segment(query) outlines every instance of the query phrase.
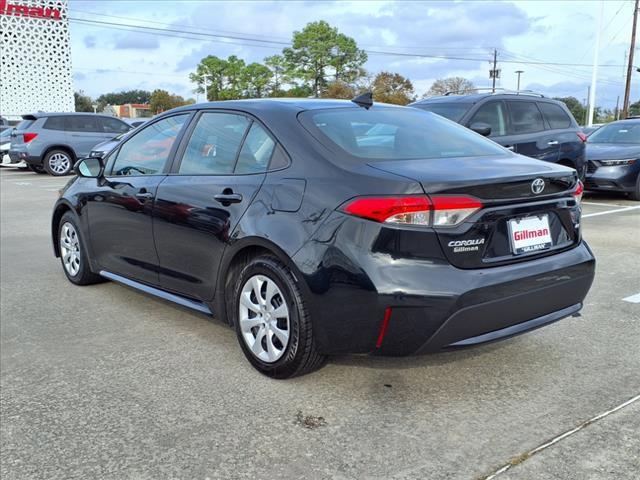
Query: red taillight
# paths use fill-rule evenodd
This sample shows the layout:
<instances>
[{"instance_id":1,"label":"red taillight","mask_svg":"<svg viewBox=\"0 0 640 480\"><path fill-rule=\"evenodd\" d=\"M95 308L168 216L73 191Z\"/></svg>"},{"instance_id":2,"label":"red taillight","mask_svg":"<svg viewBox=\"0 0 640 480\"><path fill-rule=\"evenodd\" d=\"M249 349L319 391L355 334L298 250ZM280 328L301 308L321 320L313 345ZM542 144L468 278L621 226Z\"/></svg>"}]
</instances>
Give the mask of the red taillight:
<instances>
[{"instance_id":1,"label":"red taillight","mask_svg":"<svg viewBox=\"0 0 640 480\"><path fill-rule=\"evenodd\" d=\"M392 307L386 307L385 312L376 343L376 348L380 348L381 346L388 327L392 312Z\"/></svg>"},{"instance_id":2,"label":"red taillight","mask_svg":"<svg viewBox=\"0 0 640 480\"><path fill-rule=\"evenodd\" d=\"M37 133L23 133L23 139L24 143L28 143L35 139L38 135Z\"/></svg>"},{"instance_id":3,"label":"red taillight","mask_svg":"<svg viewBox=\"0 0 640 480\"><path fill-rule=\"evenodd\" d=\"M584 190L583 184L579 179L574 190L573 195L577 203L580 203Z\"/></svg>"},{"instance_id":4,"label":"red taillight","mask_svg":"<svg viewBox=\"0 0 640 480\"><path fill-rule=\"evenodd\" d=\"M406 224L429 225L429 220L430 202L426 196L402 196L398 197L363 197L357 198L346 205L343 210L349 214L379 222Z\"/></svg>"},{"instance_id":5,"label":"red taillight","mask_svg":"<svg viewBox=\"0 0 640 480\"><path fill-rule=\"evenodd\" d=\"M587 142L587 135L586 135L582 132L576 132L577 136L579 137L582 142Z\"/></svg>"},{"instance_id":6,"label":"red taillight","mask_svg":"<svg viewBox=\"0 0 640 480\"><path fill-rule=\"evenodd\" d=\"M349 214L383 223L390 223L410 225L432 226L454 226L459 224L476 211L482 207L482 203L473 197L463 196L446 195L431 197L431 201L425 196L373 197L360 197L353 200L346 205L342 210ZM433 211L433 220L430 219L430 211Z\"/></svg>"}]
</instances>

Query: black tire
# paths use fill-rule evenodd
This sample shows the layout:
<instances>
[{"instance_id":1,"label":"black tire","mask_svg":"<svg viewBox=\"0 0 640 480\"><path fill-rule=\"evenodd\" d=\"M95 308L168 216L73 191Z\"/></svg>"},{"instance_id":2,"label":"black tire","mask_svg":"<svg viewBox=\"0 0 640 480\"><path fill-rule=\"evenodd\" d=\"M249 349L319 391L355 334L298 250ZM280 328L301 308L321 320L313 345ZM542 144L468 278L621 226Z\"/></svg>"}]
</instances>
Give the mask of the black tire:
<instances>
[{"instance_id":1,"label":"black tire","mask_svg":"<svg viewBox=\"0 0 640 480\"><path fill-rule=\"evenodd\" d=\"M58 227L58 240L60 251L60 259L63 270L69 281L77 285L89 285L106 281L102 277L92 272L89 263L87 254L86 243L82 237L81 231L74 216L71 212L66 212L61 218ZM73 227L78 244L78 268L77 272L71 272L69 268L65 265L65 256L61 245L63 237L63 229L69 224Z\"/></svg>"},{"instance_id":2,"label":"black tire","mask_svg":"<svg viewBox=\"0 0 640 480\"><path fill-rule=\"evenodd\" d=\"M74 158L72 154L65 150L55 149L50 151L44 156L43 163L45 171L53 176L66 176L73 172Z\"/></svg>"},{"instance_id":3,"label":"black tire","mask_svg":"<svg viewBox=\"0 0 640 480\"><path fill-rule=\"evenodd\" d=\"M45 174L47 173L43 167L39 165L27 164L27 168L31 171L38 174Z\"/></svg>"},{"instance_id":4,"label":"black tire","mask_svg":"<svg viewBox=\"0 0 640 480\"><path fill-rule=\"evenodd\" d=\"M629 194L629 198L632 200L636 201L640 201L640 173L636 181L635 191L634 191Z\"/></svg>"},{"instance_id":5,"label":"black tire","mask_svg":"<svg viewBox=\"0 0 640 480\"><path fill-rule=\"evenodd\" d=\"M247 359L260 373L275 379L284 379L308 373L322 366L326 357L318 353L312 329L312 322L302 293L289 268L276 257L269 255L262 255L249 260L247 264L242 268L235 284L231 313L238 340ZM284 298L289 314L288 330L289 334L288 342L280 358L271 363L261 360L252 352L243 336L240 323L240 301L242 290L249 280L256 275L264 276L275 283Z\"/></svg>"}]
</instances>

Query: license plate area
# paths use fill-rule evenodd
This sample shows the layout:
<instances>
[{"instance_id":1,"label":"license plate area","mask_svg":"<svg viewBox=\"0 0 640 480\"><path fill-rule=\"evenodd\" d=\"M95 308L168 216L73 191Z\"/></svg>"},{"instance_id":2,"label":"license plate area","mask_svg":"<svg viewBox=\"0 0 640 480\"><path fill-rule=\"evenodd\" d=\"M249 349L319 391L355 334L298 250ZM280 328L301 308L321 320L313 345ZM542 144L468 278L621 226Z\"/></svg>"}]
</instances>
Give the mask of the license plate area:
<instances>
[{"instance_id":1,"label":"license plate area","mask_svg":"<svg viewBox=\"0 0 640 480\"><path fill-rule=\"evenodd\" d=\"M518 255L536 252L546 250L552 247L553 243L549 223L549 218L547 214L530 216L508 220L508 224L509 236L512 254Z\"/></svg>"}]
</instances>

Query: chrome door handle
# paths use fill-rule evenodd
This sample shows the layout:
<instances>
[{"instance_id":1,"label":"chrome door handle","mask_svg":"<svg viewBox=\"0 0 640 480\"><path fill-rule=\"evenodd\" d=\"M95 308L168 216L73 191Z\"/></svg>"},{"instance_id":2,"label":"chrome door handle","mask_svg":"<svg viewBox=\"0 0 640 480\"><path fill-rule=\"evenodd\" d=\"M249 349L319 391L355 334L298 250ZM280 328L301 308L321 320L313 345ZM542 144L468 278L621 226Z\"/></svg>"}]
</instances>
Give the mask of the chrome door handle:
<instances>
[{"instance_id":1,"label":"chrome door handle","mask_svg":"<svg viewBox=\"0 0 640 480\"><path fill-rule=\"evenodd\" d=\"M552 140L554 141L550 141L549 140L548 145L552 146L557 145L560 143L556 140Z\"/></svg>"},{"instance_id":2,"label":"chrome door handle","mask_svg":"<svg viewBox=\"0 0 640 480\"><path fill-rule=\"evenodd\" d=\"M228 193L230 194L218 194L214 196L214 199L220 203L224 205L226 204L239 203L242 201L242 195L240 194Z\"/></svg>"},{"instance_id":3,"label":"chrome door handle","mask_svg":"<svg viewBox=\"0 0 640 480\"><path fill-rule=\"evenodd\" d=\"M139 192L135 194L135 197L141 200L144 200L151 199L154 197L153 193L149 192Z\"/></svg>"}]
</instances>

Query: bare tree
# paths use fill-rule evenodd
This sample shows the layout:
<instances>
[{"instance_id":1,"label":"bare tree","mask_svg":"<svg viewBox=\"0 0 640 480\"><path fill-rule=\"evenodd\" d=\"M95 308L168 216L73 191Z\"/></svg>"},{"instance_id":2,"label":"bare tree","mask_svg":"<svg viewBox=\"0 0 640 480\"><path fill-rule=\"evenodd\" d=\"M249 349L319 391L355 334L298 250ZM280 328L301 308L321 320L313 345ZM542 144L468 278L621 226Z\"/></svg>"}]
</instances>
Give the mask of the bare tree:
<instances>
[{"instance_id":1,"label":"bare tree","mask_svg":"<svg viewBox=\"0 0 640 480\"><path fill-rule=\"evenodd\" d=\"M450 78L439 79L434 82L423 98L431 96L442 95L446 94L448 92L454 92L460 94L470 94L475 88L474 84L470 81L462 77L448 77Z\"/></svg>"}]
</instances>

